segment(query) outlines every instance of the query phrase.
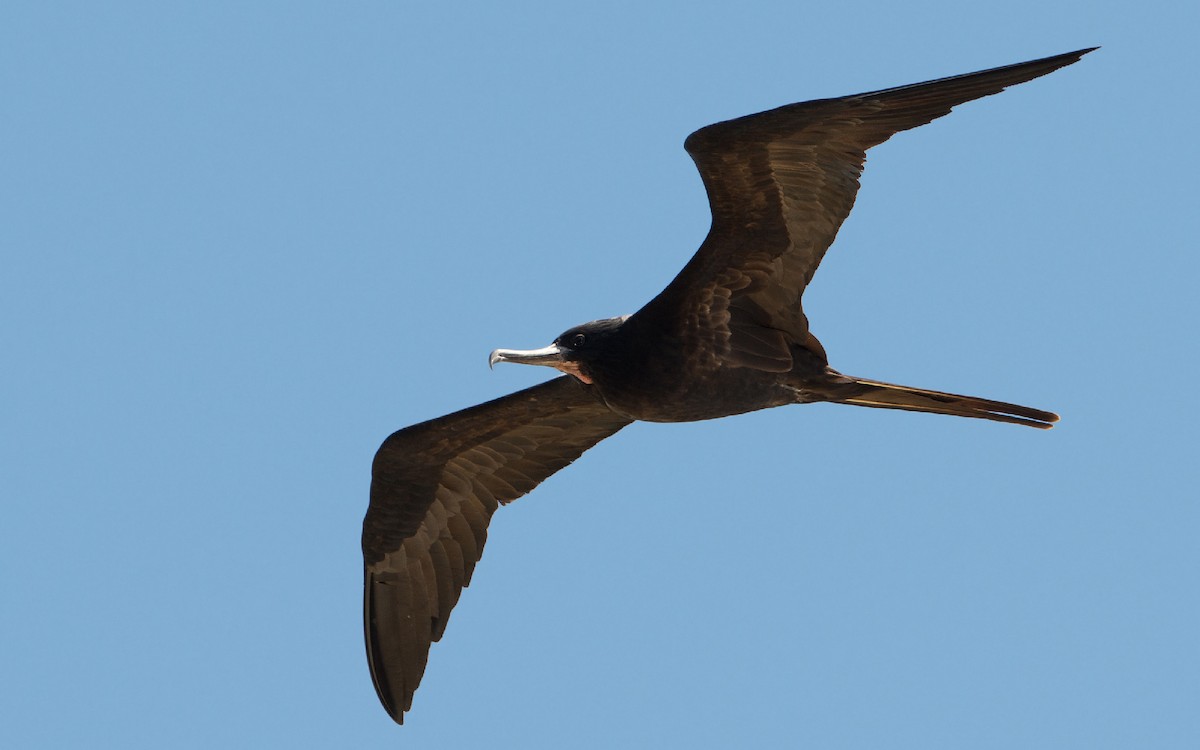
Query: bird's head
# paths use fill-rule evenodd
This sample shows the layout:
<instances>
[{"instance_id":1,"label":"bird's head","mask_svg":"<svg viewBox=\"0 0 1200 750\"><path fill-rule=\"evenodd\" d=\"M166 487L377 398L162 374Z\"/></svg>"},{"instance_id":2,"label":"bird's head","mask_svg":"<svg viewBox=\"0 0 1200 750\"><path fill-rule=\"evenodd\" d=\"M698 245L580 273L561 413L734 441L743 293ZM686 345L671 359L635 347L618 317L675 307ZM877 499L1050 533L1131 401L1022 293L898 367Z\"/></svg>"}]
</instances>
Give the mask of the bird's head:
<instances>
[{"instance_id":1,"label":"bird's head","mask_svg":"<svg viewBox=\"0 0 1200 750\"><path fill-rule=\"evenodd\" d=\"M549 366L571 375L584 383L593 384L596 371L595 364L607 355L611 355L620 330L629 315L594 321L570 328L555 339L550 346L533 350L519 350L497 349L490 353L489 366L502 362Z\"/></svg>"}]
</instances>

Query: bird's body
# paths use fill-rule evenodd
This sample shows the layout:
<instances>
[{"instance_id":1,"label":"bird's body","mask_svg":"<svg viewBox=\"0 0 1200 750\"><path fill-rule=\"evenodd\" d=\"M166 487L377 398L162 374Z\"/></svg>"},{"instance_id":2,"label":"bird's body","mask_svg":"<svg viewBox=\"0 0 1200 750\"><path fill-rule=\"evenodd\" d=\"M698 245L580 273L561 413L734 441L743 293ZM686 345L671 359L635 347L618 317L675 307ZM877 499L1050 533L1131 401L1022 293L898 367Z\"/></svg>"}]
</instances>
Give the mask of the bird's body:
<instances>
[{"instance_id":1,"label":"bird's body","mask_svg":"<svg viewBox=\"0 0 1200 750\"><path fill-rule=\"evenodd\" d=\"M978 73L846 97L805 102L709 126L690 135L685 144L704 180L714 220L709 235L693 258L661 293L633 315L596 321L567 330L548 347L532 351L496 350L489 360L553 366L568 375L392 434L381 447L374 461L370 505L364 524L365 618L368 658L378 695L395 721L401 721L425 668L430 643L441 638L449 615L481 555L491 514L633 421L678 422L711 419L789 404L823 401L971 417L1047 428L1059 418L1053 413L1009 403L897 385L844 375L831 368L824 348L810 330L800 303L804 290L853 205L867 150L900 131L926 124L958 104L995 93L1077 61L1088 49Z\"/></svg>"},{"instance_id":2,"label":"bird's body","mask_svg":"<svg viewBox=\"0 0 1200 750\"><path fill-rule=\"evenodd\" d=\"M786 373L770 372L752 368L724 366L719 360L697 361L698 352L688 349L685 342L677 338L667 340L655 334L660 328L634 315L627 318L598 321L588 326L610 325L615 329L603 342L603 355L587 363L583 374L599 398L613 411L632 420L655 422L685 422L719 418L797 402L796 395L789 383L824 372L824 362L819 363L805 350L800 350L796 368Z\"/></svg>"}]
</instances>

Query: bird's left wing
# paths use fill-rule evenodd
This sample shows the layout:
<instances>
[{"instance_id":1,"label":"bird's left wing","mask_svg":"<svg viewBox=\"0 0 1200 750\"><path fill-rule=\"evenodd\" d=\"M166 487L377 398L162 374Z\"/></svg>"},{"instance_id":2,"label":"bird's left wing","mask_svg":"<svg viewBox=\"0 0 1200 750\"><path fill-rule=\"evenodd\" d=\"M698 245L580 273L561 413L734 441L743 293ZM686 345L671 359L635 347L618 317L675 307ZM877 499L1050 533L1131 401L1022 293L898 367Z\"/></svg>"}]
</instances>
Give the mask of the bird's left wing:
<instances>
[{"instance_id":1,"label":"bird's left wing","mask_svg":"<svg viewBox=\"0 0 1200 750\"><path fill-rule=\"evenodd\" d=\"M374 459L369 507L364 522L362 542L365 568L364 618L367 654L376 691L391 716L400 724L423 674L431 642L441 638L448 618L481 555L490 518L498 506L522 496L596 444L631 422L605 406L589 388L568 375L450 415L399 430L385 440Z\"/></svg>"},{"instance_id":2,"label":"bird's left wing","mask_svg":"<svg viewBox=\"0 0 1200 750\"><path fill-rule=\"evenodd\" d=\"M634 317L652 320L675 337L694 342L693 350L728 364L772 371L790 370L789 344L808 346L823 357L819 343L809 339L807 322L800 304L802 294L855 202L867 150L901 131L920 126L949 113L953 107L1049 73L1074 62L1091 50L1080 51L948 78L838 98L803 102L707 126L691 134L684 143L703 179L712 212L712 227L701 248L667 288Z\"/></svg>"}]
</instances>

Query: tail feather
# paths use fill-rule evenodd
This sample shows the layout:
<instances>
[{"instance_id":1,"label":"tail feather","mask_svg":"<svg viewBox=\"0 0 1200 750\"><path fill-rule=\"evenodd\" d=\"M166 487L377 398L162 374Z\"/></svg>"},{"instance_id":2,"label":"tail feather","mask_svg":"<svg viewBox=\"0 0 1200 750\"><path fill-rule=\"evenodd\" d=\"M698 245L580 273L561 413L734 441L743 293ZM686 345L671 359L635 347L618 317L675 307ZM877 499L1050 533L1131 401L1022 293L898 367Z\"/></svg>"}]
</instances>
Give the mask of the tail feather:
<instances>
[{"instance_id":1,"label":"tail feather","mask_svg":"<svg viewBox=\"0 0 1200 750\"><path fill-rule=\"evenodd\" d=\"M851 377L848 383L842 384L827 395L831 401L875 408L886 408L985 419L1046 429L1050 429L1059 418L1058 414L1010 403L917 388Z\"/></svg>"}]
</instances>

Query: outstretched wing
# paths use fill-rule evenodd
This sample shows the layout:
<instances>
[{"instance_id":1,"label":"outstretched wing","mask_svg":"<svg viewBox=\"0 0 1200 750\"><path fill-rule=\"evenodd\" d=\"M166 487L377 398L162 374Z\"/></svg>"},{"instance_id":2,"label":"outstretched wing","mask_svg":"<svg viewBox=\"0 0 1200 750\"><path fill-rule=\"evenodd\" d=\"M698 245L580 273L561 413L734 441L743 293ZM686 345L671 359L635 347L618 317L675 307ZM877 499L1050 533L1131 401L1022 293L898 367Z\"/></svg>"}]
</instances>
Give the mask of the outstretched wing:
<instances>
[{"instance_id":1,"label":"outstretched wing","mask_svg":"<svg viewBox=\"0 0 1200 750\"><path fill-rule=\"evenodd\" d=\"M999 92L1077 61L1088 49L1019 64L917 84L839 98L799 103L705 127L690 135L684 145L698 167L708 194L713 219L710 232L698 252L667 288L638 314L671 328L712 365L720 363L780 372L791 369L790 343L812 348L823 357L820 344L810 337L800 297L854 203L867 150L903 130L920 126L949 113L955 105Z\"/></svg>"},{"instance_id":2,"label":"outstretched wing","mask_svg":"<svg viewBox=\"0 0 1200 750\"><path fill-rule=\"evenodd\" d=\"M400 430L385 440L374 459L369 506L364 523L362 543L365 567L364 613L367 654L376 691L389 714L400 724L422 676L431 642L441 638L448 618L481 555L490 518L498 506L522 496L596 444L631 422L613 412L573 377L561 377L487 403Z\"/></svg>"}]
</instances>

